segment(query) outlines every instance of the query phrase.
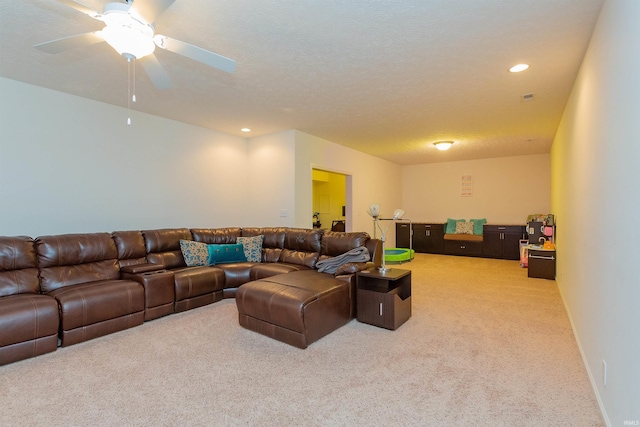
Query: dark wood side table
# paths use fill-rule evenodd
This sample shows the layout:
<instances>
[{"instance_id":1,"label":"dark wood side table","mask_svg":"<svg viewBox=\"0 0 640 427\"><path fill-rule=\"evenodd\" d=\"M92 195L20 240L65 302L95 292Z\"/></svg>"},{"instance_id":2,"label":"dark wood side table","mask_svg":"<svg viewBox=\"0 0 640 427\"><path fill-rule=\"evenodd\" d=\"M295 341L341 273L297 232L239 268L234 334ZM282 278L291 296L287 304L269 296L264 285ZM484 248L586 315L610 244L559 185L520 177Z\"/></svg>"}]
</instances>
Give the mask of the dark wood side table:
<instances>
[{"instance_id":1,"label":"dark wood side table","mask_svg":"<svg viewBox=\"0 0 640 427\"><path fill-rule=\"evenodd\" d=\"M411 270L392 268L383 273L375 269L358 272L356 277L357 291L357 321L370 324L392 330L396 329L411 317Z\"/></svg>"}]
</instances>

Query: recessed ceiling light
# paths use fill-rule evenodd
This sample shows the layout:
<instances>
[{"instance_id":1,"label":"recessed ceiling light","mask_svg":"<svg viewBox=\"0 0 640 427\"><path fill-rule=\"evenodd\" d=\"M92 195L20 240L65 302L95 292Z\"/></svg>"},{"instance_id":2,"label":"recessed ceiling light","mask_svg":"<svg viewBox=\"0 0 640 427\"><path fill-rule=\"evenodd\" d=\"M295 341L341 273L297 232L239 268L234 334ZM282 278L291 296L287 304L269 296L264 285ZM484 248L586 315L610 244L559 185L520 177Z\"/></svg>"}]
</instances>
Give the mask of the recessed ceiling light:
<instances>
[{"instance_id":1,"label":"recessed ceiling light","mask_svg":"<svg viewBox=\"0 0 640 427\"><path fill-rule=\"evenodd\" d=\"M454 142L455 141L437 141L439 142L435 142L434 144L438 150L443 151L448 150Z\"/></svg>"},{"instance_id":2,"label":"recessed ceiling light","mask_svg":"<svg viewBox=\"0 0 640 427\"><path fill-rule=\"evenodd\" d=\"M514 73L523 71L529 68L529 65L527 64L517 64L509 69L510 72Z\"/></svg>"},{"instance_id":3,"label":"recessed ceiling light","mask_svg":"<svg viewBox=\"0 0 640 427\"><path fill-rule=\"evenodd\" d=\"M242 128L241 131L244 132L249 132L252 130L248 128Z\"/></svg>"}]
</instances>

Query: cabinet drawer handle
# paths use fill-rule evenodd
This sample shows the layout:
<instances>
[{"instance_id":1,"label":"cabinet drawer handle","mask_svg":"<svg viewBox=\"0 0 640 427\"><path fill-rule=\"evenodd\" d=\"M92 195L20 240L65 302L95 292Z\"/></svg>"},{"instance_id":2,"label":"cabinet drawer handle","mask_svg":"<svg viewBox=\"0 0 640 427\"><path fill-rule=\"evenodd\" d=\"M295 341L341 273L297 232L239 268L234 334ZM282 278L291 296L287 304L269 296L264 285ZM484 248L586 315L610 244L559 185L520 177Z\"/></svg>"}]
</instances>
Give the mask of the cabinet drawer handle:
<instances>
[{"instance_id":1,"label":"cabinet drawer handle","mask_svg":"<svg viewBox=\"0 0 640 427\"><path fill-rule=\"evenodd\" d=\"M383 305L381 302L379 305L379 315L382 316L383 309Z\"/></svg>"},{"instance_id":2,"label":"cabinet drawer handle","mask_svg":"<svg viewBox=\"0 0 640 427\"><path fill-rule=\"evenodd\" d=\"M547 257L543 256L529 255L529 258L539 259L548 260L555 260L555 257L553 256Z\"/></svg>"}]
</instances>

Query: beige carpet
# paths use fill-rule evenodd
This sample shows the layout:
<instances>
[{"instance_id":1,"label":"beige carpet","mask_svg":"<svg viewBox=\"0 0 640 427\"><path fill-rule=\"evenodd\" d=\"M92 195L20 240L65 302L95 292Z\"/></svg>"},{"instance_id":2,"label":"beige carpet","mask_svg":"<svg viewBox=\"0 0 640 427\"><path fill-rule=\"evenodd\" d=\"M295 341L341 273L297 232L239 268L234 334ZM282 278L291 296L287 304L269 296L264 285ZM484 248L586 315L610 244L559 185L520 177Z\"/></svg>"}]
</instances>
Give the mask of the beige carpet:
<instances>
[{"instance_id":1,"label":"beige carpet","mask_svg":"<svg viewBox=\"0 0 640 427\"><path fill-rule=\"evenodd\" d=\"M596 426L604 425L555 282L541 279L528 279L517 261L510 261L418 254L413 262L399 266L413 270L413 317L395 332L353 321L302 351L239 327L234 300L225 300L213 305L148 322L141 326L0 368L0 426L48 425L163 426L193 425L266 426Z\"/></svg>"}]
</instances>

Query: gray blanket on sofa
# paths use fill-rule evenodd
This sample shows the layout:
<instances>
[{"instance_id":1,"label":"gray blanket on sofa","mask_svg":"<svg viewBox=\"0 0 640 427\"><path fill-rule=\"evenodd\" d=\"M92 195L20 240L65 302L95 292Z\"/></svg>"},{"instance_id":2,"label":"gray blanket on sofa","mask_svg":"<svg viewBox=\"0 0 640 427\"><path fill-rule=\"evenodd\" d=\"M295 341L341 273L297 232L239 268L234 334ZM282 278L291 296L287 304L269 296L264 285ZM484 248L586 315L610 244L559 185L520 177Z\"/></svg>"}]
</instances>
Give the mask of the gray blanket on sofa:
<instances>
[{"instance_id":1,"label":"gray blanket on sofa","mask_svg":"<svg viewBox=\"0 0 640 427\"><path fill-rule=\"evenodd\" d=\"M370 260L370 254L366 247L362 246L353 249L347 252L337 256L317 262L316 266L319 272L334 274L341 265L351 262L366 262Z\"/></svg>"}]
</instances>

